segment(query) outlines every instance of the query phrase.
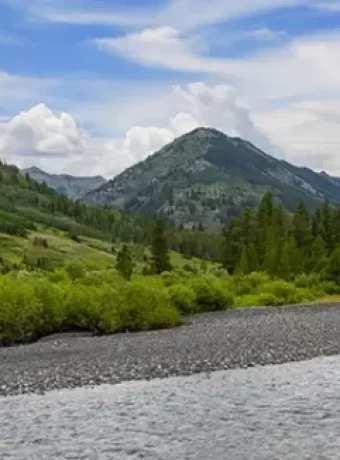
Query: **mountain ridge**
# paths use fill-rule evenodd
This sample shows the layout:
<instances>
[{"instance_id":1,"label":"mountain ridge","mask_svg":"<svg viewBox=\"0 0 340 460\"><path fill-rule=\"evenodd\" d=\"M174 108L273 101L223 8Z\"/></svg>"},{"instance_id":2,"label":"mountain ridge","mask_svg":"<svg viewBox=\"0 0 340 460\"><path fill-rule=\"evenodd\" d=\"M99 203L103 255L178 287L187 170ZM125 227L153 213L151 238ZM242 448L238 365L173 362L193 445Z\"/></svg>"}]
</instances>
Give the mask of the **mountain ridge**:
<instances>
[{"instance_id":1,"label":"mountain ridge","mask_svg":"<svg viewBox=\"0 0 340 460\"><path fill-rule=\"evenodd\" d=\"M103 185L106 181L101 175L93 176L75 176L68 174L54 174L44 171L36 166L33 166L20 170L23 175L27 174L39 183L45 182L47 185L61 194L64 194L73 199L80 199L87 193Z\"/></svg>"},{"instance_id":2,"label":"mountain ridge","mask_svg":"<svg viewBox=\"0 0 340 460\"><path fill-rule=\"evenodd\" d=\"M197 128L178 138L141 162L129 168L97 189L86 194L84 200L86 204L117 207L125 211L139 214L165 217L177 225L194 226L201 224L205 227L217 227L223 224L245 207L256 207L266 191L271 190L278 201L282 202L288 210L293 210L297 203L302 200L313 210L326 200L335 203L340 203L340 182L328 176L323 175L305 167L299 167L274 157L263 151L251 143L238 137L230 137L216 129L206 128Z\"/></svg>"}]
</instances>

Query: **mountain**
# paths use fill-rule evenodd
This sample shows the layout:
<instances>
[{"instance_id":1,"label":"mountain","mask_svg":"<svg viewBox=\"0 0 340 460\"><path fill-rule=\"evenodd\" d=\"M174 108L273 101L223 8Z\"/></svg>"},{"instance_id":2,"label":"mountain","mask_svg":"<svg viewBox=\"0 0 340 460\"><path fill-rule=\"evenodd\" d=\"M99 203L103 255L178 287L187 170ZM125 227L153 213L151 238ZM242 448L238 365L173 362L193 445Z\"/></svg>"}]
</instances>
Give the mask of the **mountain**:
<instances>
[{"instance_id":1,"label":"mountain","mask_svg":"<svg viewBox=\"0 0 340 460\"><path fill-rule=\"evenodd\" d=\"M304 200L309 209L316 209L326 198L332 203L340 203L340 181L308 169L295 166L287 162L270 156L249 142L238 138L230 137L214 129L200 128L182 136L152 155L142 162L135 165L97 189L85 195L84 200L87 204L113 206L128 212L149 215L166 215L173 223L191 226L199 224L211 228L219 226L246 206L253 207L257 205L266 191L272 191L278 200L283 203L288 210L292 210L300 200Z\"/></svg>"},{"instance_id":2,"label":"mountain","mask_svg":"<svg viewBox=\"0 0 340 460\"><path fill-rule=\"evenodd\" d=\"M74 199L78 199L82 197L87 193L101 186L107 182L102 176L86 177L77 177L69 175L65 175L49 174L42 170L34 166L33 167L21 170L22 174L28 174L33 179L39 183L45 182L48 186L56 190L59 194L63 194Z\"/></svg>"}]
</instances>

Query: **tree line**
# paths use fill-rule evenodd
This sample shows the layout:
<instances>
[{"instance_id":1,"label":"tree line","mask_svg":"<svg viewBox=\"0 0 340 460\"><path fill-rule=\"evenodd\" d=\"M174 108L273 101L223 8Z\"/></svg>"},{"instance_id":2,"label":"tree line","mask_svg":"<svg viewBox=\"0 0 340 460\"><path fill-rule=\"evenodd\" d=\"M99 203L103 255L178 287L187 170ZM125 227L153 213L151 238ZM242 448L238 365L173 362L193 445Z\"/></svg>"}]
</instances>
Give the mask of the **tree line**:
<instances>
[{"instance_id":1,"label":"tree line","mask_svg":"<svg viewBox=\"0 0 340 460\"><path fill-rule=\"evenodd\" d=\"M272 194L268 192L263 198L257 210L247 209L238 217L232 219L223 232L222 256L221 261L229 273L247 274L256 271L264 271L271 275L286 279L290 279L301 273L317 273L324 277L340 283L340 209L332 206L327 201L312 214L309 213L304 203L300 201L292 215L288 213L281 204L276 203Z\"/></svg>"}]
</instances>

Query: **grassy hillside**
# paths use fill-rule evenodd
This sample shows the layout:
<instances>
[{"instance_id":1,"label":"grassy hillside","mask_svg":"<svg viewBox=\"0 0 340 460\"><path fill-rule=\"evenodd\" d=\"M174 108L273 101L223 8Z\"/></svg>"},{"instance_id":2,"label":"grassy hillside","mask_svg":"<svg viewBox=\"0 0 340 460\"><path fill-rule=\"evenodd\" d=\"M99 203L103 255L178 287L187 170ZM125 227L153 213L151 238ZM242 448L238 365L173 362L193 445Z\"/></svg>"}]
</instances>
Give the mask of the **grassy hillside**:
<instances>
[{"instance_id":1,"label":"grassy hillside","mask_svg":"<svg viewBox=\"0 0 340 460\"><path fill-rule=\"evenodd\" d=\"M145 245L150 244L154 220L129 215L117 209L91 207L58 194L44 183L40 184L36 182L28 176L23 176L15 166L0 164L0 231L23 237L40 225L46 228L54 228L68 233L74 236L80 235L104 240L110 242L124 242ZM204 234L198 231L191 232L178 228L168 227L169 247L188 256L197 256L212 259L217 259L219 236L215 234Z\"/></svg>"}]
</instances>

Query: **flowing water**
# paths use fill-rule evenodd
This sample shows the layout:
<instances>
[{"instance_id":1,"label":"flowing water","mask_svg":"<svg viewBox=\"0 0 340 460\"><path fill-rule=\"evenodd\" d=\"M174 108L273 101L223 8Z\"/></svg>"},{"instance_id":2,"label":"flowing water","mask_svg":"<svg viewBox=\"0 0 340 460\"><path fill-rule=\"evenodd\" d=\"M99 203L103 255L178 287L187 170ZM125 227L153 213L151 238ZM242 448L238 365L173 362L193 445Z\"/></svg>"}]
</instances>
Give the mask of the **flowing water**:
<instances>
[{"instance_id":1,"label":"flowing water","mask_svg":"<svg viewBox=\"0 0 340 460\"><path fill-rule=\"evenodd\" d=\"M269 460L280 459L340 459L340 357L329 357L306 362L286 365L219 372L213 374L144 382L133 382L90 389L83 388L50 393L43 395L18 396L0 399L0 458L4 460L101 459L164 459L168 460L249 459Z\"/></svg>"}]
</instances>

